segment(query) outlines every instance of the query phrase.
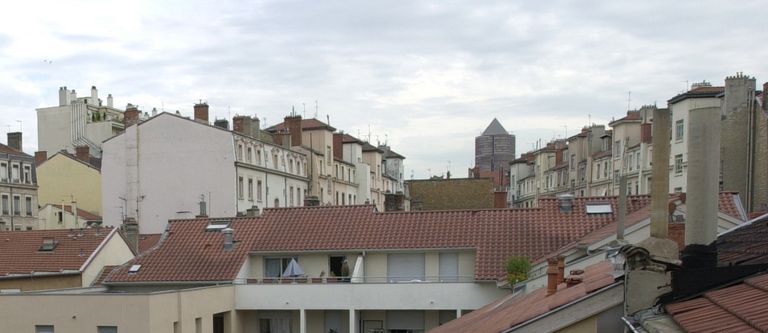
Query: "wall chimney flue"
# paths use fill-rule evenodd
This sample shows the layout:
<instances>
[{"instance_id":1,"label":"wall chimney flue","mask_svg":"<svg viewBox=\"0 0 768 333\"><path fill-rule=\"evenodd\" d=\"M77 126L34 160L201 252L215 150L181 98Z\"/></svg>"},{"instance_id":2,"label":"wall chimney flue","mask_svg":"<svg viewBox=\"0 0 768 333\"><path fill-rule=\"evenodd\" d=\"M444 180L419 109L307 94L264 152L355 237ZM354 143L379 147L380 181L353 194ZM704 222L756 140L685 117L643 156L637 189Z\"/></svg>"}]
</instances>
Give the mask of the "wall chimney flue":
<instances>
[{"instance_id":1,"label":"wall chimney flue","mask_svg":"<svg viewBox=\"0 0 768 333\"><path fill-rule=\"evenodd\" d=\"M89 146L85 145L81 146L77 146L75 147L76 157L78 160L88 163L90 162L90 157Z\"/></svg>"},{"instance_id":2,"label":"wall chimney flue","mask_svg":"<svg viewBox=\"0 0 768 333\"><path fill-rule=\"evenodd\" d=\"M126 109L123 115L123 119L124 127L127 128L132 125L137 124L139 120L140 113L137 107L129 103L128 105L127 103Z\"/></svg>"},{"instance_id":3,"label":"wall chimney flue","mask_svg":"<svg viewBox=\"0 0 768 333\"><path fill-rule=\"evenodd\" d=\"M688 149L688 165L693 166L687 169L687 188L686 201L687 211L685 233L685 245L693 244L708 245L714 241L717 235L717 219L719 195L720 138L721 124L719 107L692 109L689 114Z\"/></svg>"},{"instance_id":4,"label":"wall chimney flue","mask_svg":"<svg viewBox=\"0 0 768 333\"><path fill-rule=\"evenodd\" d=\"M34 156L35 160L35 163L36 167L38 166L47 160L47 151L37 151Z\"/></svg>"},{"instance_id":5,"label":"wall chimney flue","mask_svg":"<svg viewBox=\"0 0 768 333\"><path fill-rule=\"evenodd\" d=\"M291 135L291 141L293 146L302 146L302 117L299 115L294 115L292 116L288 116L284 118L284 125L288 130Z\"/></svg>"},{"instance_id":6,"label":"wall chimney flue","mask_svg":"<svg viewBox=\"0 0 768 333\"><path fill-rule=\"evenodd\" d=\"M558 203L560 210L560 212L565 213L571 213L573 209L573 205L574 195L568 193L564 194L558 195Z\"/></svg>"},{"instance_id":7,"label":"wall chimney flue","mask_svg":"<svg viewBox=\"0 0 768 333\"><path fill-rule=\"evenodd\" d=\"M547 259L548 264L546 274L547 272L547 290L546 295L548 296L553 294L557 292L558 278L558 261L559 261L557 257L552 257Z\"/></svg>"},{"instance_id":8,"label":"wall chimney flue","mask_svg":"<svg viewBox=\"0 0 768 333\"><path fill-rule=\"evenodd\" d=\"M234 230L230 228L226 228L222 230L222 233L224 237L224 242L223 246L225 251L229 251L233 249L234 247Z\"/></svg>"},{"instance_id":9,"label":"wall chimney flue","mask_svg":"<svg viewBox=\"0 0 768 333\"><path fill-rule=\"evenodd\" d=\"M652 170L651 197L651 237L663 239L667 239L668 231L669 169L670 139L670 113L668 109L654 109L653 114L652 139L653 145L652 159L653 163Z\"/></svg>"},{"instance_id":10,"label":"wall chimney flue","mask_svg":"<svg viewBox=\"0 0 768 333\"><path fill-rule=\"evenodd\" d=\"M22 139L22 132L9 132L7 135L7 145L12 148L20 152L23 152Z\"/></svg>"},{"instance_id":11,"label":"wall chimney flue","mask_svg":"<svg viewBox=\"0 0 768 333\"><path fill-rule=\"evenodd\" d=\"M108 94L107 99L107 106L111 108L112 106L113 108L113 98L111 94Z\"/></svg>"},{"instance_id":12,"label":"wall chimney flue","mask_svg":"<svg viewBox=\"0 0 768 333\"><path fill-rule=\"evenodd\" d=\"M194 105L194 120L203 123L208 124L209 122L209 108L208 104L204 102L201 102Z\"/></svg>"}]
</instances>

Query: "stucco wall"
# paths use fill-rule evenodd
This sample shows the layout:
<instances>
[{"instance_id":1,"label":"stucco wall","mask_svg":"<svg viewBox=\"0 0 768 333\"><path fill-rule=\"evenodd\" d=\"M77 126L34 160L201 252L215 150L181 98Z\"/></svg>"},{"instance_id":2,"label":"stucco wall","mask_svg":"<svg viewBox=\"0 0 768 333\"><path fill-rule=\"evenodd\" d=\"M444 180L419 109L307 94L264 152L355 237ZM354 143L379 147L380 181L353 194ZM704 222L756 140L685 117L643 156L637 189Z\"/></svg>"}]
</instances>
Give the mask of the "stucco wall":
<instances>
[{"instance_id":1,"label":"stucco wall","mask_svg":"<svg viewBox=\"0 0 768 333\"><path fill-rule=\"evenodd\" d=\"M41 206L48 204L62 204L71 205L72 200L76 200L78 208L100 215L102 214L101 195L101 175L99 171L82 163L60 154L56 154L37 168L38 190L38 200Z\"/></svg>"},{"instance_id":2,"label":"stucco wall","mask_svg":"<svg viewBox=\"0 0 768 333\"><path fill-rule=\"evenodd\" d=\"M421 210L469 209L480 209L493 208L493 202L492 181L488 178L483 178L479 179L462 179L440 180L416 180L408 181L412 204L420 203Z\"/></svg>"},{"instance_id":3,"label":"stucco wall","mask_svg":"<svg viewBox=\"0 0 768 333\"><path fill-rule=\"evenodd\" d=\"M128 246L122 237L117 233L116 229L113 229L111 236L101 249L96 253L91 261L82 273L82 286L90 286L102 270L105 265L121 265L134 257L133 253Z\"/></svg>"},{"instance_id":4,"label":"stucco wall","mask_svg":"<svg viewBox=\"0 0 768 333\"><path fill-rule=\"evenodd\" d=\"M52 289L70 288L81 287L81 274L72 274L70 275L61 275L46 277L36 277L33 279L28 278L8 279L4 279L0 280L0 289L19 289L22 291L28 291Z\"/></svg>"}]
</instances>

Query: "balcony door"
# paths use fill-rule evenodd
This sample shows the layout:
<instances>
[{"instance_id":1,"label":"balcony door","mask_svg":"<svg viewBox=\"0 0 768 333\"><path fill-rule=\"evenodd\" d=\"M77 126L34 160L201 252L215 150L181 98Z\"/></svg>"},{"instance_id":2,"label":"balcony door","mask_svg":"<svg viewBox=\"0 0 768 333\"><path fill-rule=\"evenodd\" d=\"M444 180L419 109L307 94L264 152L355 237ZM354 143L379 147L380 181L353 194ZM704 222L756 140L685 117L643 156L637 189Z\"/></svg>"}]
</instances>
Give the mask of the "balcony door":
<instances>
[{"instance_id":1,"label":"balcony door","mask_svg":"<svg viewBox=\"0 0 768 333\"><path fill-rule=\"evenodd\" d=\"M389 254L387 261L387 276L389 282L422 281L425 281L425 257L423 253L407 253L405 254Z\"/></svg>"}]
</instances>

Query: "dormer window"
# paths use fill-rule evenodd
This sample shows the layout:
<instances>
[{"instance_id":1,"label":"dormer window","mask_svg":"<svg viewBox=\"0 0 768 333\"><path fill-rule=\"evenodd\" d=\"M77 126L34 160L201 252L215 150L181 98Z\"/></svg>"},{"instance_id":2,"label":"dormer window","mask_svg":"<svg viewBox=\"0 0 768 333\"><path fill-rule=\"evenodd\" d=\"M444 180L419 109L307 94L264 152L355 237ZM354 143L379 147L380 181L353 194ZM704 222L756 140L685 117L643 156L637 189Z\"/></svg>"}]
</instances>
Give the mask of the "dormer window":
<instances>
[{"instance_id":1,"label":"dormer window","mask_svg":"<svg viewBox=\"0 0 768 333\"><path fill-rule=\"evenodd\" d=\"M138 264L133 264L129 269L128 273L136 273L141 269L142 265Z\"/></svg>"},{"instance_id":2,"label":"dormer window","mask_svg":"<svg viewBox=\"0 0 768 333\"><path fill-rule=\"evenodd\" d=\"M589 203L585 205L587 215L588 214L607 214L612 213L612 207L610 203Z\"/></svg>"},{"instance_id":3,"label":"dormer window","mask_svg":"<svg viewBox=\"0 0 768 333\"><path fill-rule=\"evenodd\" d=\"M211 219L208 224L206 228L206 231L220 231L224 229L229 227L231 223L231 220L227 219Z\"/></svg>"}]
</instances>

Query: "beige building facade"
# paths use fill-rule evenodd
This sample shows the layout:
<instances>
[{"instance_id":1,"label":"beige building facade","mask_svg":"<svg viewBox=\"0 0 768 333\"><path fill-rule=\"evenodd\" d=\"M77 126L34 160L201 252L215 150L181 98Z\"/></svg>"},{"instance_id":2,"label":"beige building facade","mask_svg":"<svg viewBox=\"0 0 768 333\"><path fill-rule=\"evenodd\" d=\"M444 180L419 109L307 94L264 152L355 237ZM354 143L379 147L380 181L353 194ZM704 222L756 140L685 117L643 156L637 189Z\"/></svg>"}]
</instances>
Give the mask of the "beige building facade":
<instances>
[{"instance_id":1,"label":"beige building facade","mask_svg":"<svg viewBox=\"0 0 768 333\"><path fill-rule=\"evenodd\" d=\"M40 205L53 204L64 204L69 205L75 201L78 208L100 215L102 214L101 173L100 169L90 163L68 153L58 152L37 166L37 170L39 189L38 194Z\"/></svg>"}]
</instances>

